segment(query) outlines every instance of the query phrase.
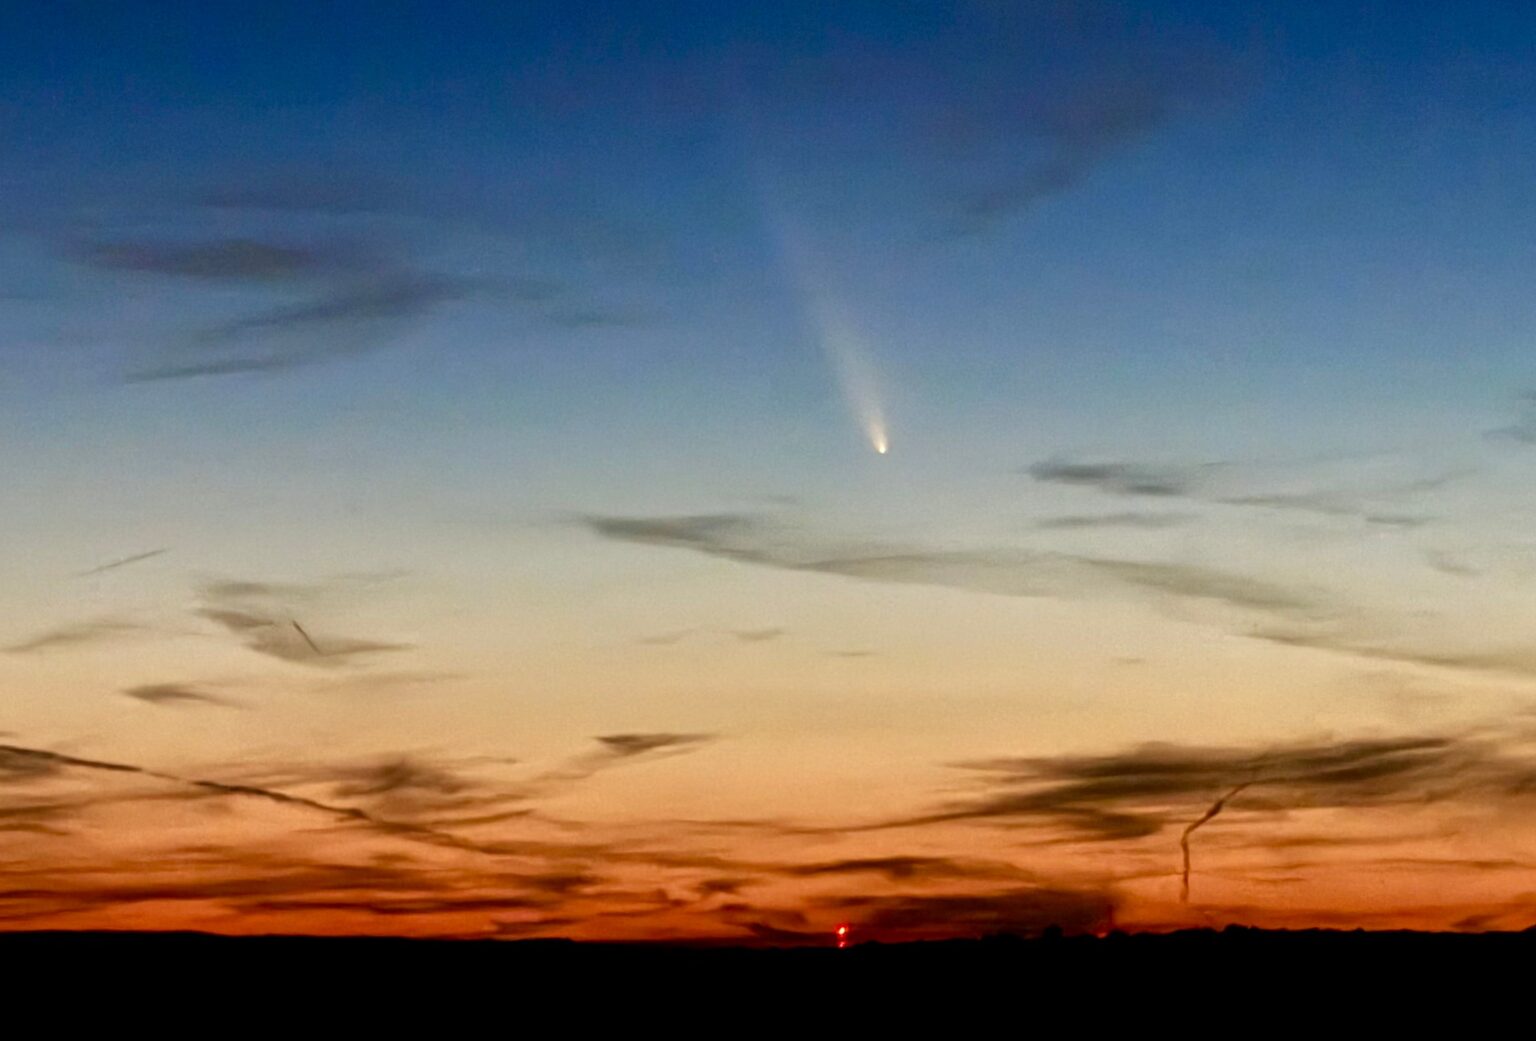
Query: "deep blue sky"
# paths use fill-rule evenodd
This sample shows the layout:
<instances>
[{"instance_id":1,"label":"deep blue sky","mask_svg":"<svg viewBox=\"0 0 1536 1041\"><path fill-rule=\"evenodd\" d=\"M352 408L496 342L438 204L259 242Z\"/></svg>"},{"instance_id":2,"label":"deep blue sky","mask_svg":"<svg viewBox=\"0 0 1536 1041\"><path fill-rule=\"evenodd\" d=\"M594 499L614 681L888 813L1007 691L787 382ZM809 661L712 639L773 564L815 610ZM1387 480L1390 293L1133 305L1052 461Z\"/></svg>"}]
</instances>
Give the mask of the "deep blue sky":
<instances>
[{"instance_id":1,"label":"deep blue sky","mask_svg":"<svg viewBox=\"0 0 1536 1041\"><path fill-rule=\"evenodd\" d=\"M160 429L248 408L256 430L318 432L332 408L409 406L396 420L431 444L463 423L567 443L601 486L601 452L618 442L664 460L702 441L755 484L847 479L824 455L847 418L778 246L785 222L810 230L817 280L861 326L896 422L947 459L975 452L979 471L1051 452L1226 452L1221 442L1300 440L1300 450L1387 449L1461 425L1490 425L1535 376L1528 359L1536 72L1528 58L1536 18L1508 5L957 4L695 5L286 5L12 5L0 39L0 216L12 230L0 259L8 300L4 365L18 398L13 422L94 422L152 446ZM141 252L233 242L274 245L308 255L304 272L168 274ZM782 439L791 458L734 457L734 428ZM195 376L112 389L123 377ZM345 313L303 314L340 294Z\"/></svg>"}]
</instances>

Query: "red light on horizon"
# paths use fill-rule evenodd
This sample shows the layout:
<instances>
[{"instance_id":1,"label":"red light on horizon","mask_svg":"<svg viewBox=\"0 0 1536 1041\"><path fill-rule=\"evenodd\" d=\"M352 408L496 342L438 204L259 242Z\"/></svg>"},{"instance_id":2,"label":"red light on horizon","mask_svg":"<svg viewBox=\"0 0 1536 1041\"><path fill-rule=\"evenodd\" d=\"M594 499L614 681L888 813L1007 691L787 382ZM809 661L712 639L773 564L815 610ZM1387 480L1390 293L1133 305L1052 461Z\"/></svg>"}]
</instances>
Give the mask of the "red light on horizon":
<instances>
[{"instance_id":1,"label":"red light on horizon","mask_svg":"<svg viewBox=\"0 0 1536 1041\"><path fill-rule=\"evenodd\" d=\"M836 927L835 932L837 939L837 948L847 948L849 942L848 937L849 931L849 926L844 923Z\"/></svg>"}]
</instances>

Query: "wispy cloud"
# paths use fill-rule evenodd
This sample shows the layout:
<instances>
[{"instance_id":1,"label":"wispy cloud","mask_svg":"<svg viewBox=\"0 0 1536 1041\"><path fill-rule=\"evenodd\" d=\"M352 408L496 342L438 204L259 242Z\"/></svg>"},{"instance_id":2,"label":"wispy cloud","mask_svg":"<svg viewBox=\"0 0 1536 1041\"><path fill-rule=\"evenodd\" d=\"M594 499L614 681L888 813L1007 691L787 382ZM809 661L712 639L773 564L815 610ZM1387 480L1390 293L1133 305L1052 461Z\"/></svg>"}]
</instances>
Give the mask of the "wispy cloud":
<instances>
[{"instance_id":1,"label":"wispy cloud","mask_svg":"<svg viewBox=\"0 0 1536 1041\"><path fill-rule=\"evenodd\" d=\"M0 833L24 834L63 837L72 834L67 822L77 812L77 805L68 801L60 800L18 798L18 794L13 787L7 793L7 805L0 807ZM0 754L0 782L14 787L20 778L7 770L4 756Z\"/></svg>"},{"instance_id":2,"label":"wispy cloud","mask_svg":"<svg viewBox=\"0 0 1536 1041\"><path fill-rule=\"evenodd\" d=\"M1373 660L1449 669L1536 676L1536 649L1521 644L1449 647L1443 640L1421 639L1416 643L1400 638L1393 642L1369 638L1338 627L1293 627L1271 626L1258 628L1246 633L1252 638L1293 647L1303 647Z\"/></svg>"},{"instance_id":3,"label":"wispy cloud","mask_svg":"<svg viewBox=\"0 0 1536 1041\"><path fill-rule=\"evenodd\" d=\"M1124 511L1104 514L1082 514L1062 515L1046 518L1036 522L1035 527L1041 530L1143 529L1150 530L1159 530L1185 525L1194 520L1196 515L1185 513Z\"/></svg>"},{"instance_id":4,"label":"wispy cloud","mask_svg":"<svg viewBox=\"0 0 1536 1041\"><path fill-rule=\"evenodd\" d=\"M1071 932L1100 932L1116 924L1124 900L1110 885L1046 879L1009 862L901 851L760 863L668 847L656 831L637 842L477 839L455 824L501 799L509 807L604 768L703 747L705 734L657 731L605 734L545 788L477 779L466 763L399 754L368 761L248 767L245 777L190 775L14 744L0 745L0 781L15 787L15 813L0 809L0 831L15 826L50 842L67 842L75 816L92 804L58 798L51 787L75 771L162 782L166 798L248 800L301 811L360 835L403 840L472 855L468 859L383 847L371 863L318 865L258 849L212 848L179 854L175 875L142 866L93 863L80 872L0 861L0 918L43 920L148 902L172 904L171 914L233 913L253 922L292 922L323 914L328 922L385 917L414 932L491 930L498 921L525 935L619 918L656 919L658 927L710 932L722 925L769 943L825 942L833 923L851 922L856 938L894 940L1037 932L1055 924ZM1266 845L1256 827L1316 810L1420 806L1433 801L1517 807L1536 792L1527 739L1515 730L1246 747L1155 745L1102 755L1002 758L961 764L982 781L977 792L927 815L877 825L882 830L976 823L1039 827L1045 835L1129 841L1175 827L1204 837L1219 823L1249 844ZM742 890L814 883L792 906L758 905L735 898ZM1304 876L1307 861L1271 861L1252 869L1257 883ZM1517 871L1506 859L1461 865L1468 870ZM1328 834L1315 841L1358 840L1366 850L1383 837ZM1278 836L1273 848L1297 848L1308 836ZM1237 842L1222 841L1224 878ZM1111 870L1122 882L1153 876ZM1166 877L1180 874L1170 847ZM870 826L832 829L843 837Z\"/></svg>"},{"instance_id":5,"label":"wispy cloud","mask_svg":"<svg viewBox=\"0 0 1536 1041\"><path fill-rule=\"evenodd\" d=\"M205 692L185 684L171 683L141 685L125 688L122 692L125 696L138 701L157 706L194 705L209 705L225 707L235 707L235 703L225 698Z\"/></svg>"},{"instance_id":6,"label":"wispy cloud","mask_svg":"<svg viewBox=\"0 0 1536 1041\"><path fill-rule=\"evenodd\" d=\"M426 316L444 304L464 299L481 286L477 281L396 270L338 283L316 298L247 315L207 328L186 340L170 360L128 373L127 382L145 382L244 373L275 372L370 352L386 346L411 321Z\"/></svg>"},{"instance_id":7,"label":"wispy cloud","mask_svg":"<svg viewBox=\"0 0 1536 1041\"><path fill-rule=\"evenodd\" d=\"M202 584L199 592L204 605L196 613L239 638L246 647L258 653L281 660L315 667L334 668L352 664L376 654L409 649L408 644L358 639L313 629L295 618L302 606L315 609L315 601L337 584L305 585L216 579Z\"/></svg>"},{"instance_id":8,"label":"wispy cloud","mask_svg":"<svg viewBox=\"0 0 1536 1041\"><path fill-rule=\"evenodd\" d=\"M209 330L201 339L206 346L217 346L248 335L334 327L366 320L387 320L411 318L440 303L462 297L476 284L467 281L410 272L387 273L353 286L342 288L324 298L287 307L277 308L235 320Z\"/></svg>"},{"instance_id":9,"label":"wispy cloud","mask_svg":"<svg viewBox=\"0 0 1536 1041\"><path fill-rule=\"evenodd\" d=\"M1083 567L1109 575L1131 587L1146 589L1192 599L1213 601L1237 607L1287 614L1305 614L1317 612L1321 602L1320 594L1258 579L1243 574L1200 565L1075 557L1069 558Z\"/></svg>"},{"instance_id":10,"label":"wispy cloud","mask_svg":"<svg viewBox=\"0 0 1536 1041\"><path fill-rule=\"evenodd\" d=\"M1160 79L1144 77L1116 82L1102 81L1035 99L1036 103L1019 111L1011 131L1034 142L1033 154L1001 165L1013 167L992 173L986 184L959 192L954 203L956 232L976 233L1045 199L1075 187L1105 159L1167 120L1176 103L1177 93L1173 85Z\"/></svg>"},{"instance_id":11,"label":"wispy cloud","mask_svg":"<svg viewBox=\"0 0 1536 1041\"><path fill-rule=\"evenodd\" d=\"M607 539L690 550L742 563L880 582L942 586L1013 596L1099 595L1107 593L1150 592L1269 612L1307 615L1319 609L1321 594L1203 565L1109 559L1055 552L995 547L959 550L942 550L863 539L828 537L752 514L718 514L650 518L587 516L581 521L593 532Z\"/></svg>"},{"instance_id":12,"label":"wispy cloud","mask_svg":"<svg viewBox=\"0 0 1536 1041\"><path fill-rule=\"evenodd\" d=\"M204 597L215 600L268 599L285 599L312 598L324 592L328 587L328 583L302 583L261 581L237 579L211 579L202 583L198 589Z\"/></svg>"},{"instance_id":13,"label":"wispy cloud","mask_svg":"<svg viewBox=\"0 0 1536 1041\"><path fill-rule=\"evenodd\" d=\"M1428 734L1242 748L1152 744L1106 755L999 758L958 764L978 775L981 791L930 814L887 822L879 827L908 827L968 821L1034 826L1088 841L1126 842L1154 836L1175 823L1184 823L1180 841L1187 887L1190 836L1226 809L1246 821L1275 820L1300 810L1377 808L1444 801L1470 805L1516 805L1536 795L1536 769L1530 764L1531 734L1512 727L1499 732Z\"/></svg>"},{"instance_id":14,"label":"wispy cloud","mask_svg":"<svg viewBox=\"0 0 1536 1041\"><path fill-rule=\"evenodd\" d=\"M380 653L409 650L410 644L375 641L323 634L318 640L307 635L307 631L292 621L219 608L205 608L196 613L220 625L227 631L238 636L247 648L259 654L289 662L322 668L341 667Z\"/></svg>"},{"instance_id":15,"label":"wispy cloud","mask_svg":"<svg viewBox=\"0 0 1536 1041\"><path fill-rule=\"evenodd\" d=\"M642 644L658 646L669 646L678 643L698 630L690 628L653 634L641 637L636 641Z\"/></svg>"},{"instance_id":16,"label":"wispy cloud","mask_svg":"<svg viewBox=\"0 0 1536 1041\"><path fill-rule=\"evenodd\" d=\"M717 739L716 735L700 733L646 732L613 734L596 737L599 749L574 756L562 764L544 772L525 785L524 790L530 797L555 793L572 784L582 781L608 769L628 763L689 753Z\"/></svg>"},{"instance_id":17,"label":"wispy cloud","mask_svg":"<svg viewBox=\"0 0 1536 1041\"><path fill-rule=\"evenodd\" d=\"M1270 799L1290 805L1329 806L1376 805L1450 789L1449 781L1484 792L1519 794L1532 777L1531 768L1491 739L1429 735L1250 748L1208 747L1154 744L1107 755L979 760L960 764L980 775L987 793L921 820L926 821L1015 817L1057 821L1090 837L1124 837L1124 817L1144 826L1132 829L1152 835L1188 811L1167 809L1169 803L1194 800L1202 806L1239 783L1250 782Z\"/></svg>"},{"instance_id":18,"label":"wispy cloud","mask_svg":"<svg viewBox=\"0 0 1536 1041\"><path fill-rule=\"evenodd\" d=\"M1185 112L1212 103L1233 89L1227 61L1206 41L1164 25L1156 31L1132 30L1101 10L1085 14L1079 5L991 5L970 10L954 37L928 44L932 53L965 57L953 65L941 58L925 60L929 106L936 106L927 144L948 193L940 196L953 234L983 232L1049 198L1071 191L1104 165ZM1025 39L1050 39L1057 58L1042 65L1019 45Z\"/></svg>"},{"instance_id":19,"label":"wispy cloud","mask_svg":"<svg viewBox=\"0 0 1536 1041\"><path fill-rule=\"evenodd\" d=\"M623 758L663 751L671 752L684 750L713 739L714 735L695 733L662 733L629 733L601 736L596 739L612 755Z\"/></svg>"},{"instance_id":20,"label":"wispy cloud","mask_svg":"<svg viewBox=\"0 0 1536 1041\"><path fill-rule=\"evenodd\" d=\"M486 781L478 771L487 766L498 772L516 763L508 757L454 761L416 754L399 753L357 762L323 763L295 763L250 772L249 779L263 787L279 786L284 790L324 790L326 801L361 807L380 819L429 825L435 829L468 828L520 818L531 814L528 788L497 777Z\"/></svg>"},{"instance_id":21,"label":"wispy cloud","mask_svg":"<svg viewBox=\"0 0 1536 1041\"><path fill-rule=\"evenodd\" d=\"M1119 461L1093 462L1053 459L1030 464L1021 471L1041 483L1083 487L1116 496L1190 500L1215 505L1353 518L1377 525L1415 528L1430 521L1424 514L1403 511L1397 504L1447 486L1470 475L1467 470L1421 476L1385 479L1366 473L1350 474L1320 486L1305 464L1242 466L1233 462L1208 462L1192 464L1156 464ZM1158 522L1147 520L1173 514L1109 514L1145 527ZM1289 487L1263 487L1266 482L1286 478Z\"/></svg>"},{"instance_id":22,"label":"wispy cloud","mask_svg":"<svg viewBox=\"0 0 1536 1041\"><path fill-rule=\"evenodd\" d=\"M115 807L147 802L176 807L223 799L229 812L251 802L296 811L298 818L268 817L252 825L312 834L316 823L330 822L348 837L341 856L369 854L370 864L325 864L285 859L281 845L196 847L168 852L174 872L137 858L118 864L94 849L88 859L71 861L68 853L45 865L0 858L0 920L49 920L157 901L175 915L237 914L252 922L274 914L289 922L320 914L398 918L411 932L456 932L521 911L540 922L572 916L589 923L612 917L642 918L692 906L698 899L678 896L655 884L659 873L684 893L692 883L729 873L749 879L757 869L718 856L658 848L654 837L642 843L473 837L489 824L553 827L528 811L527 799L557 792L604 768L680 753L704 743L706 736L675 731L604 734L596 749L571 758L559 775L510 784L502 772L509 761L483 758L453 761L405 753L366 761L276 763L188 773L16 744L0 744L0 781L10 793L0 813L0 828L65 842L75 829L100 828ZM132 782L94 787L82 797L78 775L102 774ZM612 885L611 870L642 878L636 886ZM134 812L133 828L144 832L146 818ZM357 846L357 842L396 839L386 846ZM413 851L398 842L416 843L437 852Z\"/></svg>"},{"instance_id":23,"label":"wispy cloud","mask_svg":"<svg viewBox=\"0 0 1536 1041\"><path fill-rule=\"evenodd\" d=\"M786 630L781 627L768 627L763 629L745 630L729 630L729 633L739 641L747 643L758 643L776 640L786 635Z\"/></svg>"},{"instance_id":24,"label":"wispy cloud","mask_svg":"<svg viewBox=\"0 0 1536 1041\"><path fill-rule=\"evenodd\" d=\"M1440 486L1444 481L1427 481L1411 482L1396 487L1362 491L1321 490L1289 493L1279 492L1230 495L1209 500L1224 505L1310 513L1325 516L1357 518L1371 524L1389 527L1408 528L1423 527L1432 519L1421 514L1395 512L1370 503L1374 499L1408 496Z\"/></svg>"},{"instance_id":25,"label":"wispy cloud","mask_svg":"<svg viewBox=\"0 0 1536 1041\"><path fill-rule=\"evenodd\" d=\"M1424 562L1440 573L1462 577L1469 577L1479 575L1483 573L1482 569L1459 558L1453 554L1440 550L1428 549L1423 552Z\"/></svg>"},{"instance_id":26,"label":"wispy cloud","mask_svg":"<svg viewBox=\"0 0 1536 1041\"><path fill-rule=\"evenodd\" d=\"M961 860L945 857L903 855L893 856L851 858L795 865L785 868L782 873L792 877L818 877L867 874L881 876L892 882L907 882L933 880L1019 878L1027 873L1009 864Z\"/></svg>"},{"instance_id":27,"label":"wispy cloud","mask_svg":"<svg viewBox=\"0 0 1536 1041\"><path fill-rule=\"evenodd\" d=\"M506 849L479 842L427 823L386 818L368 809L314 798L267 785L188 776L125 762L82 757L50 750L0 743L0 772L13 776L50 776L66 770L79 770L140 777L173 785L192 795L250 799L322 815L338 823L360 826L380 834L478 854L500 854Z\"/></svg>"},{"instance_id":28,"label":"wispy cloud","mask_svg":"<svg viewBox=\"0 0 1536 1041\"><path fill-rule=\"evenodd\" d=\"M0 779L9 784L33 781L42 778L53 776L61 772L65 764L62 758L47 754L34 754L35 750L16 746L0 745Z\"/></svg>"},{"instance_id":29,"label":"wispy cloud","mask_svg":"<svg viewBox=\"0 0 1536 1041\"><path fill-rule=\"evenodd\" d=\"M373 354L403 342L411 330L449 307L474 300L551 330L633 329L667 320L655 293L629 293L617 268L651 272L653 268L631 256L637 242L592 209L591 201L563 207L502 192L443 195L436 184L334 170L236 171L228 183L136 216L118 206L124 229L61 242L60 247L77 266L99 277L102 292L121 292L127 278L179 296L166 324L143 338L120 378L130 384L284 373ZM451 262L454 250L437 248L471 230L497 244L468 262ZM210 235L207 228L262 228Z\"/></svg>"},{"instance_id":30,"label":"wispy cloud","mask_svg":"<svg viewBox=\"0 0 1536 1041\"><path fill-rule=\"evenodd\" d=\"M536 914L545 925L556 920L562 907L581 898L584 889L602 882L598 875L511 870L504 866L430 866L403 858L386 862L315 861L307 858L235 848L203 847L176 851L173 871L146 863L103 860L86 872L19 870L5 871L0 901L0 919L11 921L85 915L151 903L176 909L203 908L225 920L232 914L256 921L273 914L292 922L294 916L323 915L333 921L339 916L449 923L521 912ZM429 934L442 932L444 925L426 926Z\"/></svg>"},{"instance_id":31,"label":"wispy cloud","mask_svg":"<svg viewBox=\"0 0 1536 1041\"><path fill-rule=\"evenodd\" d=\"M12 763L30 763L42 770L52 771L63 768L76 768L85 770L138 775L219 794L247 796L272 802L315 810L339 818L377 824L363 811L348 807L335 806L314 800L258 786L186 777L127 763L81 757L59 752L13 745L0 745L0 756Z\"/></svg>"},{"instance_id":32,"label":"wispy cloud","mask_svg":"<svg viewBox=\"0 0 1536 1041\"><path fill-rule=\"evenodd\" d=\"M150 627L136 622L107 618L69 624L52 629L4 648L7 652L17 654L28 654L76 647L143 635L151 631Z\"/></svg>"},{"instance_id":33,"label":"wispy cloud","mask_svg":"<svg viewBox=\"0 0 1536 1041\"><path fill-rule=\"evenodd\" d=\"M1024 472L1037 481L1060 484L1084 486L1119 495L1162 497L1187 497L1205 481L1210 473L1227 467L1225 463L1209 463L1183 466L1114 462L1079 462L1063 460L1047 460L1027 466Z\"/></svg>"},{"instance_id":34,"label":"wispy cloud","mask_svg":"<svg viewBox=\"0 0 1536 1041\"><path fill-rule=\"evenodd\" d=\"M121 241L92 243L76 250L75 257L82 264L100 270L215 281L250 282L273 282L313 276L334 270L339 258L335 252L277 244L245 238L187 242L156 240Z\"/></svg>"},{"instance_id":35,"label":"wispy cloud","mask_svg":"<svg viewBox=\"0 0 1536 1041\"><path fill-rule=\"evenodd\" d=\"M283 370L377 349L387 345L407 322L426 315L441 305L465 297L481 284L474 280L422 273L388 253L381 244L335 240L301 245L234 237L196 240L144 238L91 243L73 250L77 262L99 272L128 273L186 282L227 283L289 297L290 301L227 320L173 339L159 361L135 369L125 377L130 383ZM304 298L292 303L295 292Z\"/></svg>"},{"instance_id":36,"label":"wispy cloud","mask_svg":"<svg viewBox=\"0 0 1536 1041\"><path fill-rule=\"evenodd\" d=\"M1389 607L1360 607L1333 590L1299 582L1281 582L1232 569L1176 560L1136 560L1010 547L942 549L847 536L834 536L758 514L711 514L664 517L583 516L580 522L596 534L615 541L686 550L744 564L872 582L936 586L1009 596L1084 599L1150 599L1178 608L1181 617L1201 604L1241 615L1212 617L1211 621L1251 639L1409 665L1536 676L1536 654L1517 643L1426 633L1415 638L1410 620Z\"/></svg>"},{"instance_id":37,"label":"wispy cloud","mask_svg":"<svg viewBox=\"0 0 1536 1041\"><path fill-rule=\"evenodd\" d=\"M1493 441L1504 441L1524 445L1536 444L1536 391L1528 391L1520 396L1521 414L1516 421L1508 425L1489 430L1484 436Z\"/></svg>"}]
</instances>

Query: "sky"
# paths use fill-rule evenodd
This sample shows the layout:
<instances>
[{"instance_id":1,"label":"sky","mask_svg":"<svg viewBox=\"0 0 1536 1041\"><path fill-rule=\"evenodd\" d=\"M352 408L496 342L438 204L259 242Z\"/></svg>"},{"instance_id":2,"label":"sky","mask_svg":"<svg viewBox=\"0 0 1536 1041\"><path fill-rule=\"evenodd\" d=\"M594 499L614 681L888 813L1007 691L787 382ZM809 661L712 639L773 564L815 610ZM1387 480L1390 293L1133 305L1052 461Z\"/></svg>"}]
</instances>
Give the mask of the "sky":
<instances>
[{"instance_id":1,"label":"sky","mask_svg":"<svg viewBox=\"0 0 1536 1041\"><path fill-rule=\"evenodd\" d=\"M1536 925L1536 544L1529 521L1536 506L1536 12L1509 4L1004 3L274 3L14 3L0 10L0 862L0 927L827 944L842 924L859 940L1225 925L1503 929Z\"/></svg>"}]
</instances>

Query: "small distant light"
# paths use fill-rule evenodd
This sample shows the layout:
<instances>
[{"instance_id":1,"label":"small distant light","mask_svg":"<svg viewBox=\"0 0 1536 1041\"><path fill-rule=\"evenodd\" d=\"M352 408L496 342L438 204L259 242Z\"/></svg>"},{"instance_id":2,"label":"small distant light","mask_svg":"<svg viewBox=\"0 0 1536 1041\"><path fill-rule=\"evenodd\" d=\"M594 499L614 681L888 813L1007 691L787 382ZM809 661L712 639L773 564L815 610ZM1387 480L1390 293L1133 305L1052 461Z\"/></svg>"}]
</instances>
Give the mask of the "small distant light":
<instances>
[{"instance_id":1,"label":"small distant light","mask_svg":"<svg viewBox=\"0 0 1536 1041\"><path fill-rule=\"evenodd\" d=\"M841 926L837 927L836 931L838 936L846 936L848 932L848 928L845 924Z\"/></svg>"}]
</instances>

